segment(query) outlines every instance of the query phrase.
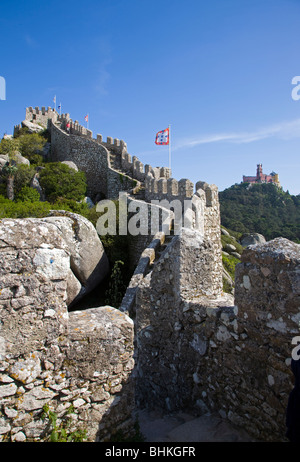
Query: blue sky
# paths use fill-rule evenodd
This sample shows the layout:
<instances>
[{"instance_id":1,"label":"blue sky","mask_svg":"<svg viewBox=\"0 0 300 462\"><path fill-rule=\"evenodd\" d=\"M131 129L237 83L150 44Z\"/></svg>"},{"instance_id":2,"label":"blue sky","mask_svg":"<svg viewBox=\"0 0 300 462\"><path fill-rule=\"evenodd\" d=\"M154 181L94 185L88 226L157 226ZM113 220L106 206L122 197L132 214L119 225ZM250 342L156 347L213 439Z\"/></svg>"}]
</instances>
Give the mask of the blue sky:
<instances>
[{"instance_id":1,"label":"blue sky","mask_svg":"<svg viewBox=\"0 0 300 462\"><path fill-rule=\"evenodd\" d=\"M46 2L0 0L0 32L1 54L0 75L6 80L6 101L0 100L0 135L13 132L13 126L24 119L26 106L53 106L54 94L62 105L62 110L85 125L84 116L88 113L90 118L89 127L95 136L99 133L126 141L129 153L138 157L145 164L156 166L168 166L168 146L155 146L154 139L157 132L171 125L172 172L175 179L187 178L194 182L199 180L216 184L220 191L242 180L242 175L255 175L257 163L262 163L264 173L277 172L283 188L293 194L299 194L300 156L300 101L292 100L292 79L300 74L300 0L294 0L97 0L64 2L53 0Z\"/></svg>"}]
</instances>

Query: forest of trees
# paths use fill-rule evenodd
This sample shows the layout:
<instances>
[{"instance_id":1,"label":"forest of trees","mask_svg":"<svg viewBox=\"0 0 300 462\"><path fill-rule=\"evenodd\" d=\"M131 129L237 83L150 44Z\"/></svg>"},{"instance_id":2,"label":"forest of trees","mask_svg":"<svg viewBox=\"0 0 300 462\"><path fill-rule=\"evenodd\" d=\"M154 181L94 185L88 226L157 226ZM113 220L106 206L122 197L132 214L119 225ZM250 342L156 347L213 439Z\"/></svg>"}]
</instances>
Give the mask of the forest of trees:
<instances>
[{"instance_id":1,"label":"forest of trees","mask_svg":"<svg viewBox=\"0 0 300 462\"><path fill-rule=\"evenodd\" d=\"M232 186L219 193L221 216L221 224L227 228L240 233L250 233L254 232L262 234L268 241L277 237L284 237L295 242L300 243L300 195L294 196L284 191L273 184L257 184L241 183Z\"/></svg>"}]
</instances>

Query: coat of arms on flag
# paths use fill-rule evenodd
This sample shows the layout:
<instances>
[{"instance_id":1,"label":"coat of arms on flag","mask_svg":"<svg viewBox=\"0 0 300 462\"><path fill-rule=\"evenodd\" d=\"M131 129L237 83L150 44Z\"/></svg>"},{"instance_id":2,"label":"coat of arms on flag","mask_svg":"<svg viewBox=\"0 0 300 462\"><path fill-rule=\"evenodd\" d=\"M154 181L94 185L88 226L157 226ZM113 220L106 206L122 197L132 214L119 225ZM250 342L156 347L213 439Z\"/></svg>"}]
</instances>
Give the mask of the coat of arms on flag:
<instances>
[{"instance_id":1,"label":"coat of arms on flag","mask_svg":"<svg viewBox=\"0 0 300 462\"><path fill-rule=\"evenodd\" d=\"M169 128L166 129L161 131L159 131L156 135L155 144L160 145L168 145L169 143Z\"/></svg>"}]
</instances>

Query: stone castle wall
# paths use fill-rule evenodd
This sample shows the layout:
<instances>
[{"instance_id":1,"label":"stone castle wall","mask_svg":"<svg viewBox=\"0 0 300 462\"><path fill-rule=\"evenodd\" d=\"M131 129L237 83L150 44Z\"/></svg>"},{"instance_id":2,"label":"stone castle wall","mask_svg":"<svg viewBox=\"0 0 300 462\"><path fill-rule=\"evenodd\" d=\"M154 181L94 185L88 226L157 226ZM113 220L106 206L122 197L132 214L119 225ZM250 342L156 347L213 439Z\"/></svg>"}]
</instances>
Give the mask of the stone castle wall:
<instances>
[{"instance_id":1,"label":"stone castle wall","mask_svg":"<svg viewBox=\"0 0 300 462\"><path fill-rule=\"evenodd\" d=\"M123 301L120 315L132 311L135 315L136 341L136 393L138 405L153 408L158 407L171 411L192 408L200 414L212 410L245 429L257 439L267 441L283 441L285 432L285 412L288 395L292 388L290 365L292 338L299 333L299 277L300 253L299 246L284 239L278 239L246 250L236 271L235 298L222 292L222 263L220 239L220 216L217 187L199 181L195 186L188 180L174 180L169 169L143 165L137 158L129 156L125 143L109 137L104 144L101 134L95 139L74 122L68 135L63 129L63 120L69 120L67 115L58 120L52 113L39 114L35 109L35 115L50 121L53 160L71 160L87 174L91 194L95 196L100 193L109 198L118 198L118 193L127 189L129 203L134 203L133 190L143 183L147 207L144 212L151 215L151 207L163 208L163 201L178 201L182 206L186 201L192 206L187 209L185 225L170 241L161 255L159 251L165 238L160 232L143 236L132 236L131 243L137 266ZM120 402L120 411L126 422L132 400L132 389L129 380L133 346L132 325L126 327L128 336L122 334L122 329L115 328L116 311L106 307L99 312L66 314L58 297L63 322L57 325L48 327L38 331L43 324L43 311L39 309L37 314L26 305L23 315L28 313L28 324L42 343L44 337L51 346L52 339L59 359L51 367L44 345L32 348L21 355L21 361L32 361L31 352L39 358L44 367L34 366L38 371L38 376L23 383L14 374L14 363L18 361L17 354L6 359L2 368L2 395L7 411L0 427L3 435L19 434L18 439L23 438L21 426L28 417L16 397L27 393L26 400L45 399L61 413L61 404L76 395L76 407L85 406L82 413L75 413L78 419L84 421L97 412L105 436L110 434L113 420L118 418L113 404ZM14 348L18 340L12 336L16 326L20 325L18 295L23 292L11 277L4 278L2 292L5 326L0 344ZM93 398L89 362L99 354L106 373L104 378L100 373L102 392L100 402ZM119 344L126 350L127 365L119 364L122 353L113 356L115 345L108 340L113 338L118 345L119 334L123 340ZM59 394L48 396L39 394L49 370L56 373L50 374L51 392ZM64 283L53 282L48 293L63 297ZM123 173L111 167L111 153L118 157ZM107 338L101 322L102 317L116 335ZM30 420L28 428L35 427L40 415L40 406ZM69 381L60 387L59 376L61 368ZM103 347L97 353L94 347L99 337ZM8 313L18 321L10 328ZM80 325L85 315L87 320L81 333ZM97 377L100 366L96 365L93 377ZM91 351L85 342L86 338L91 339ZM106 363L104 350L108 347L109 355ZM82 366L76 362L82 355L84 359ZM121 324L131 322L126 316ZM28 429L25 438L33 437ZM95 338L91 333L96 324ZM110 375L115 376L116 381L109 380ZM120 392L115 400L110 396ZM33 287L39 287L40 280Z\"/></svg>"},{"instance_id":2,"label":"stone castle wall","mask_svg":"<svg viewBox=\"0 0 300 462\"><path fill-rule=\"evenodd\" d=\"M65 131L66 123L71 120L68 113L61 116L57 115L48 121L51 132L51 160L56 161L72 161L82 170L86 173L88 188L87 194L96 202L104 196L109 199L118 199L120 193L125 191L131 195L136 194L143 184L145 202L155 204L160 208L169 207L162 201L169 201L173 209L181 205L180 225L197 229L203 234L207 234L214 243L213 250L213 259L220 270L220 277L216 280L216 285L220 285L221 275L220 215L217 188L213 185L209 185L203 182L198 182L194 192L194 184L187 179L177 180L171 177L171 172L169 168L144 165L138 158L127 153L127 145L123 140L107 137L107 142L103 141L102 135L98 135L94 140L91 133L86 133L85 129L77 123L71 125L70 134ZM143 250L151 241L158 229L152 233L149 229L148 236L136 236L132 238L131 253L132 264L136 265ZM111 164L110 152L117 158L123 172L114 169ZM40 116L43 112L46 120L48 111L39 111ZM26 115L32 116L31 109Z\"/></svg>"},{"instance_id":3,"label":"stone castle wall","mask_svg":"<svg viewBox=\"0 0 300 462\"><path fill-rule=\"evenodd\" d=\"M55 110L50 107L47 108L43 107L40 109L39 107L31 108L33 107L30 107L26 108L26 114L25 119L29 121L37 124L41 124L43 127L48 128L48 120L50 119L55 124L58 120L58 114Z\"/></svg>"},{"instance_id":4,"label":"stone castle wall","mask_svg":"<svg viewBox=\"0 0 300 462\"><path fill-rule=\"evenodd\" d=\"M227 294L209 293L209 282L204 275L213 275L213 269L209 267L209 243L196 232L184 230L167 248L153 271L140 278L135 301L137 341L137 393L139 405L154 409L158 407L172 412L181 409L197 411L201 414L208 411L214 411L249 432L255 439L263 441L285 441L285 415L289 393L294 385L290 367L293 337L299 335L299 297L300 245L279 238L260 246L254 246L246 250L242 256L242 263L237 266L235 300ZM176 259L179 251L182 259Z\"/></svg>"}]
</instances>

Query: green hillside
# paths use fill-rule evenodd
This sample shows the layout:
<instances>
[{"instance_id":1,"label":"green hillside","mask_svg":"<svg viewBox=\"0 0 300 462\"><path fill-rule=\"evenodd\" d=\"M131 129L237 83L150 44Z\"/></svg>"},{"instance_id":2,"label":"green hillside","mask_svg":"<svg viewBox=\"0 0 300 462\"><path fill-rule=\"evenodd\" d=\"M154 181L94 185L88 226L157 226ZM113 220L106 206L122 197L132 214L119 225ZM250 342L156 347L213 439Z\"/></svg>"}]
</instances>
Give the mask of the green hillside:
<instances>
[{"instance_id":1,"label":"green hillside","mask_svg":"<svg viewBox=\"0 0 300 462\"><path fill-rule=\"evenodd\" d=\"M240 233L250 233L254 232L262 234L268 240L281 236L293 241L300 243L300 195L293 196L272 184L255 184L241 183L232 186L219 193L221 216L221 224L227 228Z\"/></svg>"}]
</instances>

